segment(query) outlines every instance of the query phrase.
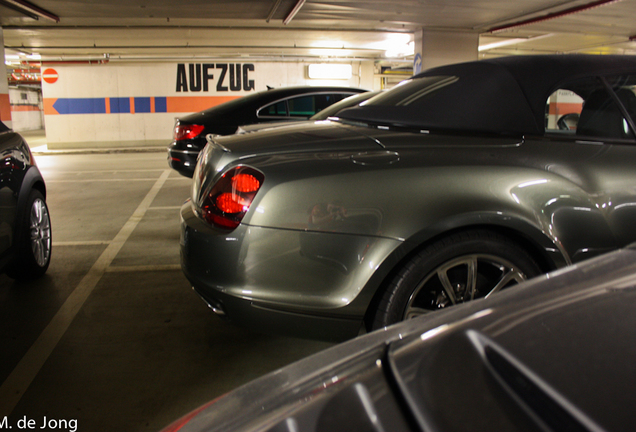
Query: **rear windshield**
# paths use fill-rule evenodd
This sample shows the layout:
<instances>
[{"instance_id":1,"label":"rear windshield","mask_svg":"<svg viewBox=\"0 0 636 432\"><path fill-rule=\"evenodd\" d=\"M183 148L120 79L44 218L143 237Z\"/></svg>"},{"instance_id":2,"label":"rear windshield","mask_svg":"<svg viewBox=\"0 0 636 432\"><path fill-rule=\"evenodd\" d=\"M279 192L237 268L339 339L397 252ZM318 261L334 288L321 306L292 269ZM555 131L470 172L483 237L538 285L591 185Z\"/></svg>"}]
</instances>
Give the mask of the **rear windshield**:
<instances>
[{"instance_id":1,"label":"rear windshield","mask_svg":"<svg viewBox=\"0 0 636 432\"><path fill-rule=\"evenodd\" d=\"M421 78L404 81L390 91L381 94L369 100L363 105L368 106L378 105L385 106L407 106L416 107L420 104L425 103L427 99L435 95L436 92L458 81L458 78L454 76L430 76Z\"/></svg>"}]
</instances>

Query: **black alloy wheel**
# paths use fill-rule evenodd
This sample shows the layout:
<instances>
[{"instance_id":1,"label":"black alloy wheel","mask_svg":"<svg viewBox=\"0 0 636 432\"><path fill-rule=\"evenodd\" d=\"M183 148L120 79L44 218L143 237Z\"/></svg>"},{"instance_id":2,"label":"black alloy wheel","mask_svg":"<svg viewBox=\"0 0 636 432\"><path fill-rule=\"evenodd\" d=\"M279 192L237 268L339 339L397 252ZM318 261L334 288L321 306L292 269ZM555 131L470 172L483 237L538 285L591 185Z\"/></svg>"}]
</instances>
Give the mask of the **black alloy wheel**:
<instances>
[{"instance_id":1,"label":"black alloy wheel","mask_svg":"<svg viewBox=\"0 0 636 432\"><path fill-rule=\"evenodd\" d=\"M411 258L401 269L388 285L381 298L371 324L371 329L381 328L400 321L417 317L444 308L476 299L488 297L504 289L541 274L541 269L532 257L521 247L506 237L497 233L485 230L476 230L453 234L430 245Z\"/></svg>"}]
</instances>

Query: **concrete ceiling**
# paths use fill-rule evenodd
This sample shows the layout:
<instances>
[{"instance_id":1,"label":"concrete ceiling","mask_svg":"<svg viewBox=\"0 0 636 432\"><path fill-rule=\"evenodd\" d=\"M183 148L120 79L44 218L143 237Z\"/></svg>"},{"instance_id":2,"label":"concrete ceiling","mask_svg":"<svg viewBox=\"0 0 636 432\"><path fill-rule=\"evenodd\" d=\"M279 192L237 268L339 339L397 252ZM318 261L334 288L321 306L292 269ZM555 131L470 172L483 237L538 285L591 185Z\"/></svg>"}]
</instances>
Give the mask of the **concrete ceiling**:
<instances>
[{"instance_id":1,"label":"concrete ceiling","mask_svg":"<svg viewBox=\"0 0 636 432\"><path fill-rule=\"evenodd\" d=\"M601 1L593 0L367 0L359 1L321 0L30 0L30 4L40 8L29 17L20 7L27 0L0 0L0 20L7 55L38 54L45 60L99 59L107 57L112 61L222 58L261 59L301 59L305 58L387 60L386 49L398 47L397 53L389 54L388 60L412 61L402 48L412 39L417 29L476 33L480 35L480 57L515 54L564 53L603 53L636 54L636 42L629 39L636 36L636 0ZM301 6L288 24L282 23L296 6ZM526 25L507 28L496 32L491 30L529 21ZM594 5L598 7L579 10Z\"/></svg>"}]
</instances>

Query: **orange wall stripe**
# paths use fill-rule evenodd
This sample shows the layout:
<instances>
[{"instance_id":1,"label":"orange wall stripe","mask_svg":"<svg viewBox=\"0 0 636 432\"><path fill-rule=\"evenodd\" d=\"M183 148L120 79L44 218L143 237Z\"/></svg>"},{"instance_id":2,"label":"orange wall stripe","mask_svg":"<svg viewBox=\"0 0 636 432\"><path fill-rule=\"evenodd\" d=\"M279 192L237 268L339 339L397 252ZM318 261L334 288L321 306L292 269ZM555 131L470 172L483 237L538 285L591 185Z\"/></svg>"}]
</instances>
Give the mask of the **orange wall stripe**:
<instances>
[{"instance_id":1,"label":"orange wall stripe","mask_svg":"<svg viewBox=\"0 0 636 432\"><path fill-rule=\"evenodd\" d=\"M241 96L215 96L203 97L193 96L191 97L167 97L167 112L180 113L191 113L198 112L229 101L236 99Z\"/></svg>"},{"instance_id":2,"label":"orange wall stripe","mask_svg":"<svg viewBox=\"0 0 636 432\"><path fill-rule=\"evenodd\" d=\"M38 106L24 105L11 105L11 111L14 112L23 112L40 111L39 107Z\"/></svg>"},{"instance_id":3,"label":"orange wall stripe","mask_svg":"<svg viewBox=\"0 0 636 432\"><path fill-rule=\"evenodd\" d=\"M44 111L45 115L57 115L59 114L57 110L53 107L54 103L58 100L55 98L45 98L43 99L43 103Z\"/></svg>"},{"instance_id":4,"label":"orange wall stripe","mask_svg":"<svg viewBox=\"0 0 636 432\"><path fill-rule=\"evenodd\" d=\"M580 113L582 109L582 103L550 103L549 108L549 114L558 115L570 113Z\"/></svg>"},{"instance_id":5,"label":"orange wall stripe","mask_svg":"<svg viewBox=\"0 0 636 432\"><path fill-rule=\"evenodd\" d=\"M3 121L10 121L12 120L11 113L11 108L9 94L0 94L0 120Z\"/></svg>"}]
</instances>

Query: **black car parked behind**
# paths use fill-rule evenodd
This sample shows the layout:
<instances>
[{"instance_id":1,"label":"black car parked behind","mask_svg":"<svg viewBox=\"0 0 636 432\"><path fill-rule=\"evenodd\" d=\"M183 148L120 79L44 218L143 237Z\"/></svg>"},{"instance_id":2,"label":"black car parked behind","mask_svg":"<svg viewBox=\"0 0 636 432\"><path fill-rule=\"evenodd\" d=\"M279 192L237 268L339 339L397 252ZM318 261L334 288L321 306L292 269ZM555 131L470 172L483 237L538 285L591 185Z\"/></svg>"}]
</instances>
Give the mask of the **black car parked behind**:
<instances>
[{"instance_id":1,"label":"black car parked behind","mask_svg":"<svg viewBox=\"0 0 636 432\"><path fill-rule=\"evenodd\" d=\"M207 143L206 138L207 134L224 135L234 134L240 126L263 122L305 120L334 103L355 94L366 92L365 89L346 87L330 87L296 86L263 91L251 94L187 116L177 120L174 130L173 141L168 148L168 161L170 166L186 177L192 177L198 155Z\"/></svg>"}]
</instances>

